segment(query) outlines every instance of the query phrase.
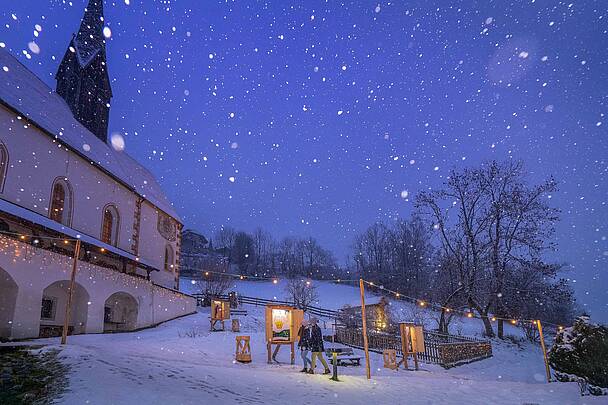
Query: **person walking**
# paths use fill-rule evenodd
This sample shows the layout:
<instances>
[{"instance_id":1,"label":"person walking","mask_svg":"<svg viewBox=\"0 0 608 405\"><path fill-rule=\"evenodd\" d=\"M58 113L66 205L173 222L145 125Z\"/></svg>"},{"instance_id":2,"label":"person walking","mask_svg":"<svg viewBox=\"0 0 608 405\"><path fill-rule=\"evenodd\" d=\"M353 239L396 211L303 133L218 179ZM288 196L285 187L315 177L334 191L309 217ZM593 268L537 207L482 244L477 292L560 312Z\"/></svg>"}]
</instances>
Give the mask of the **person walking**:
<instances>
[{"instance_id":1,"label":"person walking","mask_svg":"<svg viewBox=\"0 0 608 405\"><path fill-rule=\"evenodd\" d=\"M309 322L305 319L304 319L299 329L298 334L298 347L300 350L303 363L303 369L299 372L308 372L311 365L311 360L307 357L310 350L309 345L310 336L309 329Z\"/></svg>"},{"instance_id":2,"label":"person walking","mask_svg":"<svg viewBox=\"0 0 608 405\"><path fill-rule=\"evenodd\" d=\"M310 333L309 347L312 352L312 358L311 367L308 371L309 374L314 374L314 370L316 366L316 362L317 358L321 361L325 369L324 374L330 374L330 370L328 365L323 355L324 349L323 338L321 329L318 325L318 319L314 317L310 319L309 333Z\"/></svg>"}]
</instances>

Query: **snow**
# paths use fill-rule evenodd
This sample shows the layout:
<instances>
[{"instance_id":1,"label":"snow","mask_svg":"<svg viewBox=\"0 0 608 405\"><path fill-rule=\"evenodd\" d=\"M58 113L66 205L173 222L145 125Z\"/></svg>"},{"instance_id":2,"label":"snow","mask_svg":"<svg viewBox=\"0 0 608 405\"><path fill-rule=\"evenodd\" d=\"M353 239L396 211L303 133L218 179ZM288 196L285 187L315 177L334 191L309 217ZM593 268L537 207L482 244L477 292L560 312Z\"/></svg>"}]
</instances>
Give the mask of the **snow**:
<instances>
[{"instance_id":1,"label":"snow","mask_svg":"<svg viewBox=\"0 0 608 405\"><path fill-rule=\"evenodd\" d=\"M61 357L71 368L69 390L58 403L71 404L129 404L133 403L160 404L204 404L229 403L260 404L311 403L334 404L418 404L441 403L495 404L534 403L538 404L579 403L599 404L606 399L597 397L580 397L577 383L545 383L540 349L503 344L495 346L494 358L447 370L438 366L422 364L420 371L394 371L382 368L381 356L372 353L372 380L365 380L365 367L339 367L340 382L334 382L322 375L305 375L298 372L301 364L288 365L288 348L282 348L278 358L282 364L267 365L263 329L263 307L246 306L250 315L241 318L242 326L240 335L251 335L253 363L243 364L234 362L235 334L231 332L209 332L208 309L193 315L168 322L155 328L132 333L105 335L83 335L69 337L67 345L63 347ZM60 348L58 339L40 339L33 344L47 343L49 348ZM194 331L197 337L185 336Z\"/></svg>"}]
</instances>

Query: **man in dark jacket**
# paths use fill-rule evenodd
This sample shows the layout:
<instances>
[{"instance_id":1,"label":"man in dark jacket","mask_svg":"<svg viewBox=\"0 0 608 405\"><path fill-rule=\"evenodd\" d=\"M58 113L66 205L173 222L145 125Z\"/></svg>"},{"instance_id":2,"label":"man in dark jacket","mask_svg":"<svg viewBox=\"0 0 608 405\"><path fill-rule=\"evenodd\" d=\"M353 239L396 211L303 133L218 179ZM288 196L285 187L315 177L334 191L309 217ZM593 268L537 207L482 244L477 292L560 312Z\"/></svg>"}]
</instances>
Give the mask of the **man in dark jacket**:
<instances>
[{"instance_id":1,"label":"man in dark jacket","mask_svg":"<svg viewBox=\"0 0 608 405\"><path fill-rule=\"evenodd\" d=\"M311 326L309 327L310 333L309 347L312 352L312 362L311 367L308 372L310 374L314 374L314 370L316 366L316 360L318 357L325 369L324 374L330 374L329 367L323 355L324 349L322 332L318 324L317 318L311 318L310 321Z\"/></svg>"},{"instance_id":2,"label":"man in dark jacket","mask_svg":"<svg viewBox=\"0 0 608 405\"><path fill-rule=\"evenodd\" d=\"M304 319L299 329L298 334L298 347L301 352L301 357L303 361L303 368L300 372L308 372L311 361L308 357L308 353L310 350L309 345L310 335L309 328L310 330L308 321Z\"/></svg>"}]
</instances>

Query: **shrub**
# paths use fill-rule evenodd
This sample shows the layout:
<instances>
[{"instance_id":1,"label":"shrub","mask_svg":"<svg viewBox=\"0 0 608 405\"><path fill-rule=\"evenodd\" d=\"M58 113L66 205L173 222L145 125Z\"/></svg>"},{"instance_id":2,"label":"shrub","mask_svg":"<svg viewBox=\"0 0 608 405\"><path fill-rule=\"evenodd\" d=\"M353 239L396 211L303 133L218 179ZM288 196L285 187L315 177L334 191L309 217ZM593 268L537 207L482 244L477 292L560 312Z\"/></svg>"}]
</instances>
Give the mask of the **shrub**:
<instances>
[{"instance_id":1,"label":"shrub","mask_svg":"<svg viewBox=\"0 0 608 405\"><path fill-rule=\"evenodd\" d=\"M553 346L549 352L549 361L555 372L556 378L560 381L574 381L580 384L582 393L588 392L594 395L608 395L608 327L591 323L588 317L582 316L577 319L572 327L561 330L557 335Z\"/></svg>"}]
</instances>

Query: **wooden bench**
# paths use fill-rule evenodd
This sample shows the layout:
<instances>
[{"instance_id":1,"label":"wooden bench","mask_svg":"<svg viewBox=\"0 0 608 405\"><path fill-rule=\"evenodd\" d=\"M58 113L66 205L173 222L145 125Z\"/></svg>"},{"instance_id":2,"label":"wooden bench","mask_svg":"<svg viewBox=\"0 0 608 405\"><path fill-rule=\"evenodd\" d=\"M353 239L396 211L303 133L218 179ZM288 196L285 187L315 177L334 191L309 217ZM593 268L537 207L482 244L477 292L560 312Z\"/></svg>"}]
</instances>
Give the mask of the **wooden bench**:
<instances>
[{"instance_id":1,"label":"wooden bench","mask_svg":"<svg viewBox=\"0 0 608 405\"><path fill-rule=\"evenodd\" d=\"M338 353L337 358L338 366L360 366L361 357L355 355L352 348L343 348L342 352ZM326 351L326 355L331 359L333 355L328 351Z\"/></svg>"},{"instance_id":2,"label":"wooden bench","mask_svg":"<svg viewBox=\"0 0 608 405\"><path fill-rule=\"evenodd\" d=\"M231 316L247 316L248 313L247 310L243 309L231 309Z\"/></svg>"}]
</instances>

